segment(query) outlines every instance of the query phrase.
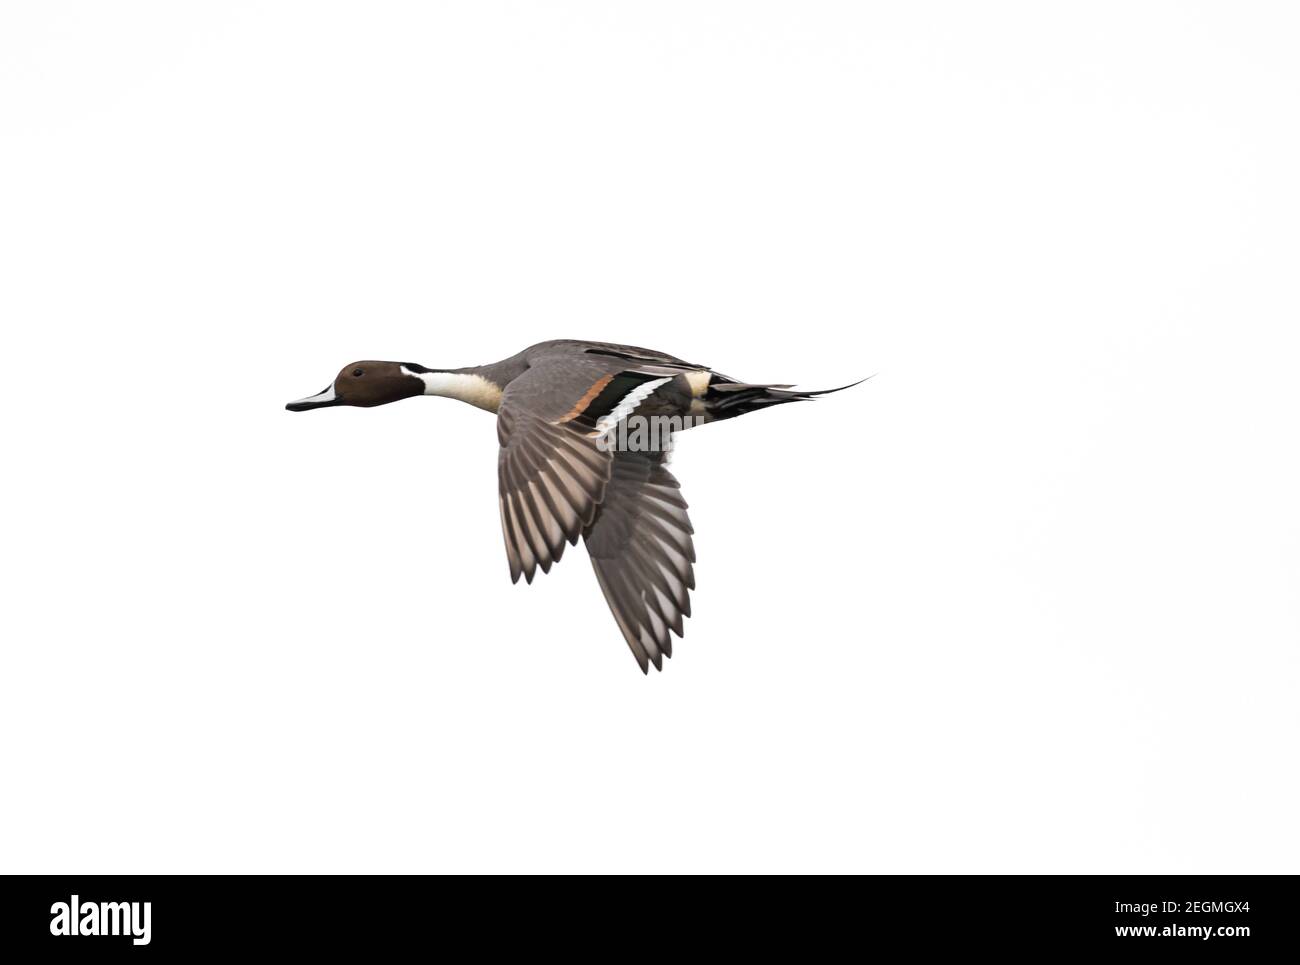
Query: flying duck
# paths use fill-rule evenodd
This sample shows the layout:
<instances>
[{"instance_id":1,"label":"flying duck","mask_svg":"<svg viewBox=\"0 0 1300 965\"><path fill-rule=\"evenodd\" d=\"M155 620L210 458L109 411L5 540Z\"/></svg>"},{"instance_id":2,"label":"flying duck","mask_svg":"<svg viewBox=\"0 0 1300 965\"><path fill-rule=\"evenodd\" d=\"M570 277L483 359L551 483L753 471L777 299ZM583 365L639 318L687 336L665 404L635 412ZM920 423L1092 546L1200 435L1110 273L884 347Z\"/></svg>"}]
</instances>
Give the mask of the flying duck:
<instances>
[{"instance_id":1,"label":"flying duck","mask_svg":"<svg viewBox=\"0 0 1300 965\"><path fill-rule=\"evenodd\" d=\"M325 390L286 405L293 412L343 405L369 407L422 395L451 397L497 414L499 506L511 581L531 581L539 568L546 573L561 557L566 545L583 539L608 606L643 673L672 655L671 632L683 636L683 618L690 615L689 591L694 589L692 528L678 483L666 465L674 431L832 392L796 391L787 385L749 384L657 351L632 346L577 340L554 340L537 344L499 363L455 369L435 369L412 363L362 360L345 366Z\"/></svg>"}]
</instances>

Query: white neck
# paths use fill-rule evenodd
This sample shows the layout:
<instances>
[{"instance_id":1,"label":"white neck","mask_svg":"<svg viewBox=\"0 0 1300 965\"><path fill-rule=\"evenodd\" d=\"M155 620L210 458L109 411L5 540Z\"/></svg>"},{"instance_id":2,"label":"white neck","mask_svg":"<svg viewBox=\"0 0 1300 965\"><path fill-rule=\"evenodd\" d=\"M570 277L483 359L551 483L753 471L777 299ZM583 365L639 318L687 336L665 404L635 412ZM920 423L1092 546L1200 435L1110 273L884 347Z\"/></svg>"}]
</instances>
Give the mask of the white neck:
<instances>
[{"instance_id":1,"label":"white neck","mask_svg":"<svg viewBox=\"0 0 1300 965\"><path fill-rule=\"evenodd\" d=\"M476 374L444 372L416 373L403 367L403 372L420 378L425 384L424 394L453 398L495 413L499 407L502 394L502 389L494 383Z\"/></svg>"}]
</instances>

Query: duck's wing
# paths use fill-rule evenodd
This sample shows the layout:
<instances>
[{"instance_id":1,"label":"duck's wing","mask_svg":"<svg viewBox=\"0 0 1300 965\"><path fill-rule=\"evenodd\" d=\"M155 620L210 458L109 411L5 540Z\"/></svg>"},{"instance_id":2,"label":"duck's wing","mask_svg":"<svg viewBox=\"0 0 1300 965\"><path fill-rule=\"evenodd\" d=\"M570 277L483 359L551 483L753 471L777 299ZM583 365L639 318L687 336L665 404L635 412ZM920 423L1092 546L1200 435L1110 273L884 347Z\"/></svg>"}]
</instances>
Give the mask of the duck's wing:
<instances>
[{"instance_id":1,"label":"duck's wing","mask_svg":"<svg viewBox=\"0 0 1300 965\"><path fill-rule=\"evenodd\" d=\"M627 642L642 669L648 673L649 662L662 671L662 658L671 655L671 631L682 637L683 618L690 615L689 591L694 588L692 528L677 481L665 466L664 452L618 452L612 459L612 468L603 500L593 521L584 531L584 540L602 591Z\"/></svg>"},{"instance_id":2,"label":"duck's wing","mask_svg":"<svg viewBox=\"0 0 1300 965\"><path fill-rule=\"evenodd\" d=\"M538 566L545 572L562 556L566 541L572 544L595 517L610 477L611 455L598 449L596 440L575 424L568 412L582 408L587 395L599 393L591 387L603 377L598 371L547 363L530 368L507 386L499 406L497 427L500 446L498 468L501 519L512 582L522 575L530 583Z\"/></svg>"},{"instance_id":3,"label":"duck's wing","mask_svg":"<svg viewBox=\"0 0 1300 965\"><path fill-rule=\"evenodd\" d=\"M606 452L597 445L600 418L617 413L620 401L669 380L658 373L628 367L626 360L569 357L537 361L506 387L498 412L500 510L512 581L522 575L530 582L539 566L545 573L581 533L607 602L638 663L646 673L651 662L661 670L663 657L671 655L670 631L682 636L682 619L690 614L689 591L694 588L692 529L677 481L665 467L665 452Z\"/></svg>"},{"instance_id":4,"label":"duck's wing","mask_svg":"<svg viewBox=\"0 0 1300 965\"><path fill-rule=\"evenodd\" d=\"M572 544L594 519L611 472L611 454L597 446L597 434L678 372L616 356L571 351L532 358L527 370L507 384L498 410L499 466L499 494L503 533L513 582L521 575L530 583L538 567L545 573L562 555L566 541Z\"/></svg>"}]
</instances>

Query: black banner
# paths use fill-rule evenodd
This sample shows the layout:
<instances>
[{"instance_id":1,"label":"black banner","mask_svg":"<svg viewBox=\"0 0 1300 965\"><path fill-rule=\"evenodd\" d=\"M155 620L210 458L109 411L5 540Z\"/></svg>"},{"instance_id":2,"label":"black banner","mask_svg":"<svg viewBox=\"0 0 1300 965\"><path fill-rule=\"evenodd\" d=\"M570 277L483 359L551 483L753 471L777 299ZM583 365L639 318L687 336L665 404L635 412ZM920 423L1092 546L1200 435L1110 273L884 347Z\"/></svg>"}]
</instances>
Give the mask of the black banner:
<instances>
[{"instance_id":1,"label":"black banner","mask_svg":"<svg viewBox=\"0 0 1300 965\"><path fill-rule=\"evenodd\" d=\"M867 950L896 946L978 951L1052 949L1152 954L1286 952L1295 946L1290 878L1184 877L1070 878L900 878L712 884L675 878L605 881L598 890L608 896L593 903L585 883L518 886L519 894L504 898L510 882L449 881L430 878L194 877L11 877L0 920L9 947L43 956L71 954L86 958L171 956L180 953L261 951L391 953L416 946L439 950L452 941L495 952L514 941L542 943L533 953L560 954L572 943L595 950L616 933L650 949L667 944L688 925L706 952L711 944L730 951L750 946L765 950L845 947Z\"/></svg>"}]
</instances>

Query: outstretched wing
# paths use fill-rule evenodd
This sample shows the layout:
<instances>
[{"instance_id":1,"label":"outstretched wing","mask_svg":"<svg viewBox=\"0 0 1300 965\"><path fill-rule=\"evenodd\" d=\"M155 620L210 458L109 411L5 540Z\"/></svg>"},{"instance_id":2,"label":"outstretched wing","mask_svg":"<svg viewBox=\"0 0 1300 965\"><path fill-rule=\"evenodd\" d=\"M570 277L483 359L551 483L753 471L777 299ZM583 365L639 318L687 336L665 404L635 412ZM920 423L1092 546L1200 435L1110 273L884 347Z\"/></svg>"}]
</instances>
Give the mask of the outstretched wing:
<instances>
[{"instance_id":1,"label":"outstretched wing","mask_svg":"<svg viewBox=\"0 0 1300 965\"><path fill-rule=\"evenodd\" d=\"M530 583L538 566L545 572L562 556L566 541L572 544L594 519L609 480L611 457L598 449L594 439L553 415L565 394L582 395L581 384L588 374L566 375L555 366L546 366L529 370L509 384L498 411L499 460L498 465L500 511L512 582L522 574Z\"/></svg>"},{"instance_id":2,"label":"outstretched wing","mask_svg":"<svg viewBox=\"0 0 1300 965\"><path fill-rule=\"evenodd\" d=\"M611 472L611 455L596 444L600 418L619 412L618 404L645 396L647 384L667 382L668 378L628 368L628 359L581 355L536 358L526 371L508 384L498 409L499 467L499 494L503 531L513 582L521 575L530 583L538 567L545 573L562 555L566 541L572 544L594 519Z\"/></svg>"},{"instance_id":3,"label":"outstretched wing","mask_svg":"<svg viewBox=\"0 0 1300 965\"><path fill-rule=\"evenodd\" d=\"M619 452L612 458L612 469L600 508L583 535L599 583L623 635L644 673L651 662L662 671L662 657L671 656L671 632L683 636L683 618L690 615L689 591L694 588L692 529L678 482L666 468L664 452Z\"/></svg>"}]
</instances>

